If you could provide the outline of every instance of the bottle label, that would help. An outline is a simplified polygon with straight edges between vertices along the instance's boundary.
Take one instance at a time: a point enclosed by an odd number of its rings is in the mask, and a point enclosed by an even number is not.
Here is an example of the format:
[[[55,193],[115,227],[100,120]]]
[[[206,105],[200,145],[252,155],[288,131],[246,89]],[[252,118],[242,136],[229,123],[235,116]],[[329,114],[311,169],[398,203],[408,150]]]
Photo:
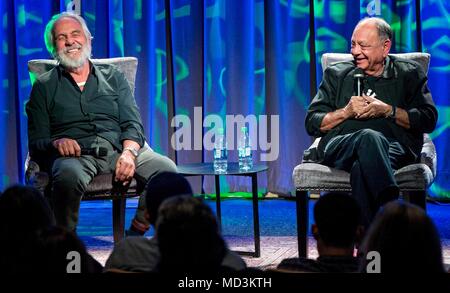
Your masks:
[[[249,157],[251,157],[251,149],[250,147],[246,147],[244,148],[240,148],[238,149],[238,153],[240,158]]]
[[[250,157],[251,155],[251,148],[250,147],[246,147],[245,150],[245,157]]]
[[[214,152],[214,159],[226,159],[227,157],[226,149],[215,149]]]
[[[219,159],[221,158],[221,150],[220,149],[216,149],[214,153],[214,158]]]

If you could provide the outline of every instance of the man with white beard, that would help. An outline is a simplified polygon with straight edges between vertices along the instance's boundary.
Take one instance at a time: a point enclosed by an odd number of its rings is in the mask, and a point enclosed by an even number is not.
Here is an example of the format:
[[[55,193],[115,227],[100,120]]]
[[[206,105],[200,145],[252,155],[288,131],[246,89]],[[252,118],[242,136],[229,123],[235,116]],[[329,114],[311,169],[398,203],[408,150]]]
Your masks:
[[[32,157],[44,156],[51,167],[51,198],[57,224],[72,230],[76,230],[78,219],[80,200],[87,186],[94,176],[100,173],[114,172],[114,180],[119,184],[127,185],[133,177],[144,184],[153,176],[163,171],[176,172],[176,166],[170,159],[154,152],[146,146],[143,127],[136,103],[124,75],[112,65],[94,65],[89,59],[91,55],[91,35],[83,18],[75,14],[65,12],[54,16],[46,26],[45,41],[48,51],[60,63],[55,68],[39,77],[34,84],[26,108],[28,119],[29,150]],[[141,196],[135,217],[128,234],[144,234],[150,225],[144,216],[145,204],[145,196]],[[98,156],[81,154],[83,149],[91,149],[99,147],[106,148],[107,154],[103,156]]]

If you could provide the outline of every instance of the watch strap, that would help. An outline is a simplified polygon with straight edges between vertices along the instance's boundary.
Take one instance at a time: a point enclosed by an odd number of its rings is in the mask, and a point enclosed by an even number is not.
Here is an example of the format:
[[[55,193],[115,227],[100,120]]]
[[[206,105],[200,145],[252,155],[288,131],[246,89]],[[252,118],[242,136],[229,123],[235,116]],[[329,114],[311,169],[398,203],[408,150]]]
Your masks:
[[[394,120],[395,122],[396,116],[396,106],[394,105],[390,106],[392,107],[392,109],[388,117],[388,118]]]
[[[129,151],[136,157],[138,156],[138,152],[135,148],[131,147],[126,147],[122,150],[125,151]]]

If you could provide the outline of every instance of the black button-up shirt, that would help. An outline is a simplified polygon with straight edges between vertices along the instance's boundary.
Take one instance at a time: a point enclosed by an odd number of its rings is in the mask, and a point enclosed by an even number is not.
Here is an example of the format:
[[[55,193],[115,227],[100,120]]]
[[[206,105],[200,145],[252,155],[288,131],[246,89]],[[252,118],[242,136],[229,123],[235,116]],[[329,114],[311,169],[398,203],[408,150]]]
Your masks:
[[[109,141],[116,149],[122,150],[122,140],[132,140],[143,146],[145,139],[140,116],[136,103],[125,77],[114,65],[95,65],[91,64],[90,73],[82,92],[69,73],[59,66],[40,76],[33,85],[29,101],[26,106],[26,110],[28,117],[28,129],[29,149],[31,154],[36,151],[47,151],[53,148],[51,142],[60,138],[70,138],[78,141],[81,147],[88,147],[98,135]]]
[[[369,88],[376,93],[376,98],[388,104],[394,105],[407,111],[411,128],[406,129],[397,124],[393,120],[381,117],[368,120],[348,119],[326,133],[320,132],[320,126],[325,115],[338,109],[344,108],[355,93],[353,73],[356,67],[353,62],[342,62],[331,65],[326,69],[317,94],[309,106],[305,122],[307,132],[313,137],[322,137],[319,146],[319,153],[322,153],[328,141],[334,136],[351,133],[361,129],[371,129],[381,132],[389,139],[400,142],[404,146],[408,148],[418,157],[423,146],[423,133],[432,132],[436,126],[438,114],[427,85],[427,77],[420,65],[413,61],[397,58],[393,56],[387,56],[385,63],[385,69],[380,77],[365,77],[364,82],[364,92]]]

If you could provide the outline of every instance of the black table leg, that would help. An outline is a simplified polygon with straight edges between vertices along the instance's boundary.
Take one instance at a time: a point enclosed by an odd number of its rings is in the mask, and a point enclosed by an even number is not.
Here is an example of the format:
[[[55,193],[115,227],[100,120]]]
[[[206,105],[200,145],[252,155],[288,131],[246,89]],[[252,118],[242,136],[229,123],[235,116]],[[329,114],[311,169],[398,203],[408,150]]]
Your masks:
[[[222,231],[221,214],[221,209],[220,190],[220,184],[219,175],[215,175],[215,180],[216,198],[216,216],[217,218],[220,231]]]
[[[255,257],[260,257],[260,240],[259,219],[258,198],[257,173],[253,173],[251,177],[252,181],[252,189],[253,211],[253,217],[254,231],[255,253]]]

